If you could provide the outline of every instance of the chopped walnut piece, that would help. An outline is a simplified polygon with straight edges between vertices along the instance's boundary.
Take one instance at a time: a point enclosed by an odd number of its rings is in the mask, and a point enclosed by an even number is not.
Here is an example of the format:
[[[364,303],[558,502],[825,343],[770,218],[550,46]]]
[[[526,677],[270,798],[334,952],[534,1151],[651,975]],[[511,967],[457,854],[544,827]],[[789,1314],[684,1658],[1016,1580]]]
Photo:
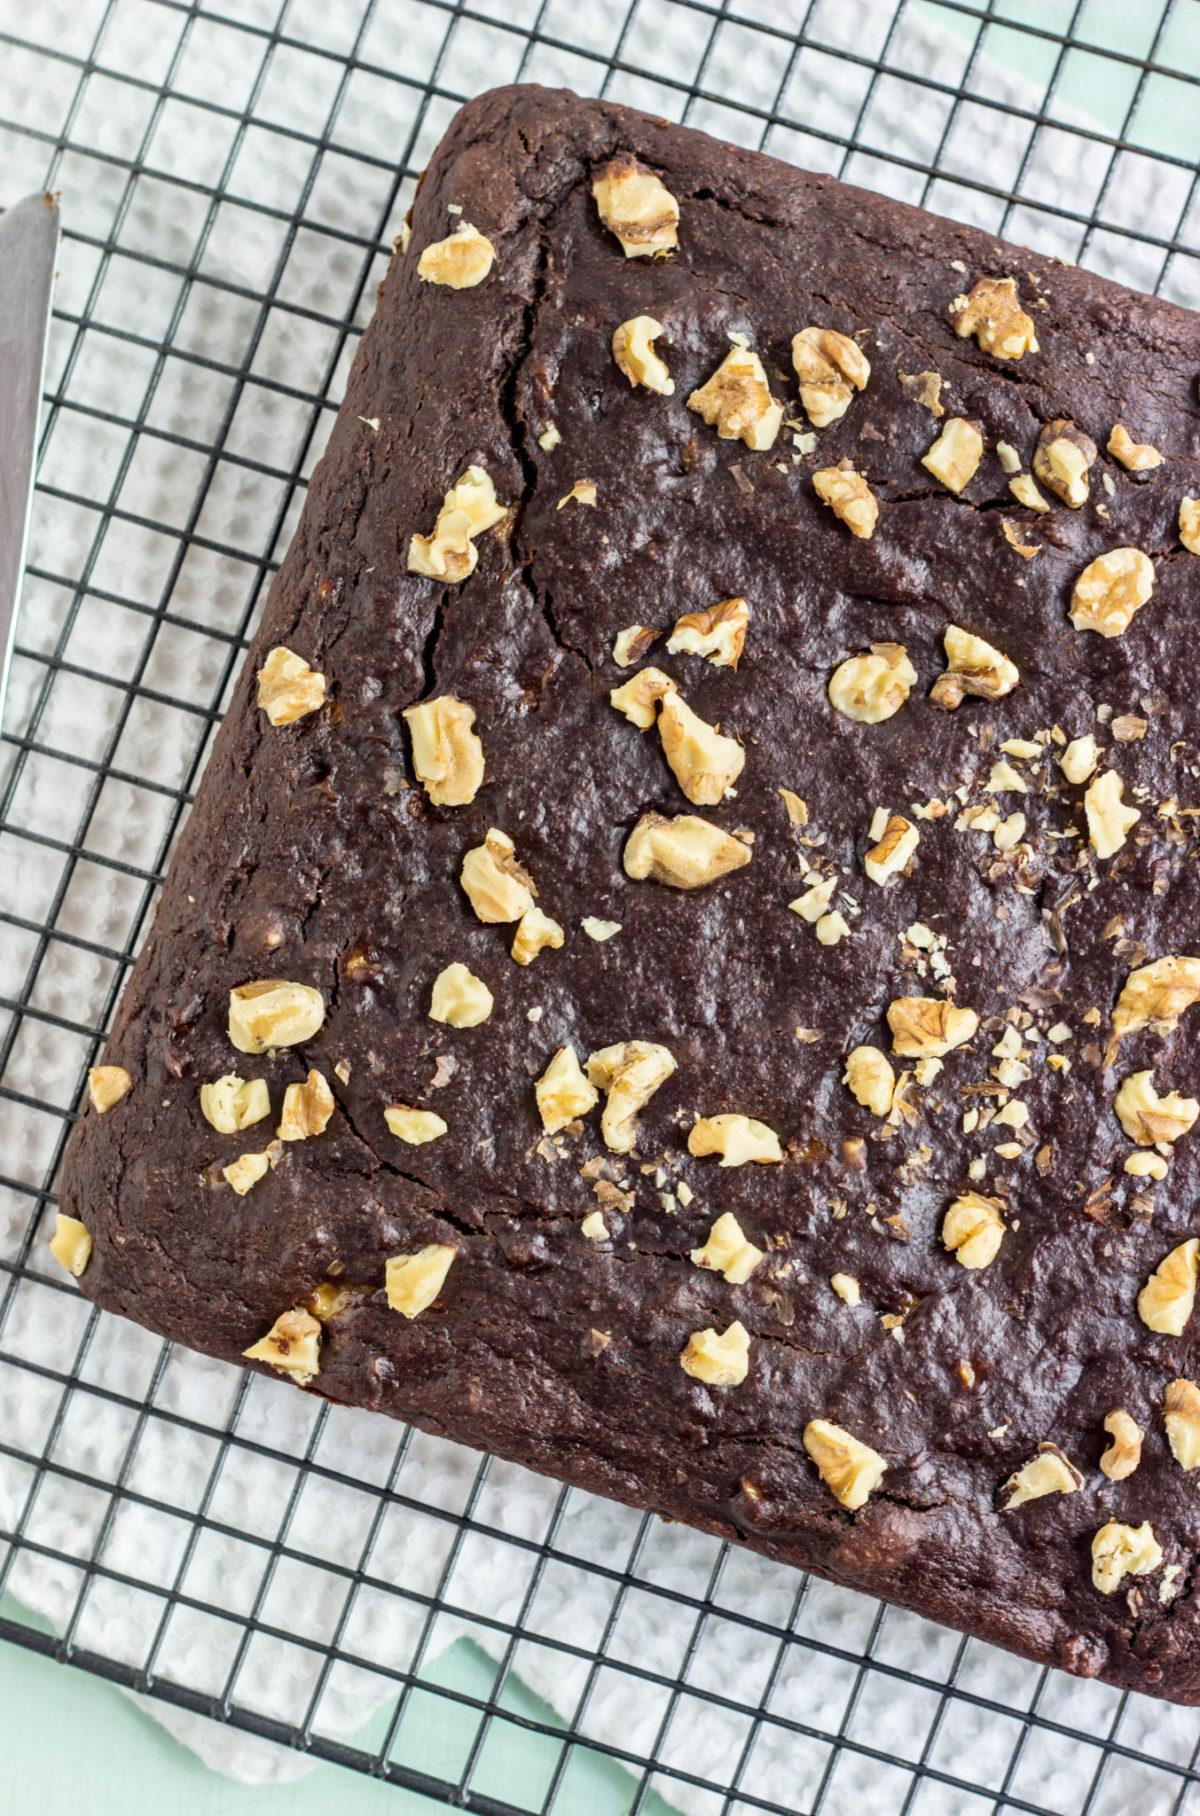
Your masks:
[[[1181,1336],[1193,1312],[1200,1252],[1200,1239],[1190,1238],[1169,1252],[1150,1276],[1138,1295],[1137,1308],[1142,1322],[1152,1331],[1171,1336]]]
[[[633,317],[619,325],[612,336],[612,351],[617,366],[633,387],[639,385],[663,396],[674,395],[675,384],[664,361],[654,348],[653,341],[663,333],[663,324],[651,316],[643,314]]]
[[[460,219],[450,235],[425,247],[419,257],[417,269],[420,280],[461,290],[475,287],[487,277],[495,261],[495,249],[491,241],[469,222]]]
[[[614,640],[612,653],[614,662],[621,668],[628,668],[641,659],[660,633],[640,625],[631,625],[620,631]]]
[[[576,481],[569,492],[564,495],[558,500],[556,509],[561,510],[572,501],[584,506],[595,507],[597,500],[597,490],[595,482],[587,478],[581,478]]]
[[[735,1386],[745,1381],[749,1367],[749,1334],[739,1321],[734,1321],[722,1335],[710,1327],[692,1334],[679,1358],[681,1367],[690,1376],[711,1386]]]
[[[412,745],[414,769],[432,804],[457,806],[471,803],[484,779],[484,755],[481,741],[473,728],[476,716],[473,706],[448,695],[407,708],[401,714],[408,724]]]
[[[1006,1227],[1000,1215],[1003,1201],[982,1195],[972,1190],[965,1190],[950,1206],[943,1220],[941,1235],[944,1246],[953,1251],[959,1264],[970,1270],[982,1269],[994,1261],[1000,1249]]]
[[[514,842],[499,829],[489,828],[481,846],[471,848],[464,857],[459,878],[478,920],[492,925],[517,921],[534,906],[535,891],[531,878],[516,860]]]
[[[697,889],[751,863],[751,848],[698,815],[684,814],[669,819],[656,813],[644,813],[633,829],[623,851],[623,864],[627,875],[636,880],[650,879],[680,889]]]
[[[323,707],[326,697],[326,679],[324,674],[311,668],[303,658],[284,646],[277,646],[270,651],[262,668],[257,673],[258,691],[257,702],[273,726],[283,726]]]
[[[693,1156],[719,1155],[721,1168],[741,1166],[752,1162],[765,1163],[781,1162],[783,1157],[777,1134],[767,1124],[739,1113],[725,1113],[708,1118],[703,1116],[695,1122],[688,1136],[688,1150]]]
[[[811,924],[818,922],[827,912],[838,885],[838,875],[834,873],[813,883],[803,893],[788,904],[789,909]]]
[[[1021,308],[1015,279],[1009,276],[998,279],[985,277],[978,280],[969,293],[957,295],[950,304],[950,319],[957,335],[962,339],[974,335],[981,350],[1000,359],[1019,360],[1026,351],[1039,352],[1033,319]]]
[[[781,787],[776,791],[783,800],[790,826],[804,826],[808,824],[808,811],[806,802],[791,790]]]
[[[558,1050],[535,1085],[535,1095],[538,1109],[546,1134],[554,1135],[588,1113],[599,1100],[599,1092],[584,1073],[573,1047],[567,1046]]]
[[[978,1029],[978,1017],[972,1009],[959,1007],[948,1000],[919,997],[895,999],[888,1008],[887,1019],[893,1038],[893,1052],[903,1057],[938,1058],[971,1040]]]
[[[880,1119],[890,1114],[895,1086],[895,1072],[885,1055],[878,1049],[869,1045],[862,1045],[852,1050],[847,1056],[843,1081],[857,1101]]]
[[[852,1511],[862,1507],[879,1484],[887,1468],[886,1460],[873,1449],[840,1427],[824,1419],[813,1419],[805,1426],[802,1436],[804,1447],[815,1464],[821,1479],[842,1506]]]
[[[878,885],[885,886],[902,872],[915,854],[920,836],[918,827],[901,815],[892,815],[887,820],[881,838],[864,854],[864,868],[868,877]]]
[[[1121,742],[1136,742],[1144,738],[1149,727],[1147,719],[1136,715],[1122,714],[1113,718],[1110,723],[1110,729],[1115,740]]]
[[[850,530],[859,539],[868,539],[873,536],[878,519],[879,505],[866,480],[847,460],[838,465],[817,470],[812,476],[813,485],[819,497]]]
[[[1139,1150],[1127,1156],[1123,1164],[1123,1170],[1126,1174],[1139,1178],[1148,1178],[1160,1181],[1166,1177],[1169,1170],[1169,1163],[1161,1154]]]
[[[1130,1415],[1122,1409],[1114,1409],[1104,1419],[1104,1428],[1111,1440],[1100,1460],[1099,1469],[1110,1481],[1124,1480],[1135,1471],[1140,1461],[1143,1435],[1141,1429]]]
[[[792,339],[792,360],[799,384],[801,401],[810,421],[818,428],[827,427],[845,414],[856,390],[863,391],[870,377],[870,364],[855,341],[837,331],[811,326],[800,331]]]
[[[1185,496],[1181,501],[1179,511],[1179,528],[1181,544],[1189,552],[1200,555],[1200,499]]]
[[[742,652],[750,615],[749,606],[744,598],[736,597],[722,601],[710,608],[682,615],[676,623],[666,647],[669,653],[687,652],[706,658],[715,666],[736,668]]]
[[[429,1013],[431,1019],[456,1028],[467,1028],[479,1025],[489,1017],[494,1005],[493,994],[485,983],[459,961],[445,967],[435,979],[432,989]]]
[[[409,1319],[415,1318],[435,1301],[442,1290],[451,1266],[457,1257],[457,1250],[451,1245],[438,1243],[427,1245],[415,1253],[390,1256],[385,1263],[385,1290],[389,1307]]]
[[[608,1239],[610,1233],[601,1211],[594,1211],[584,1218],[580,1225],[580,1232],[588,1241],[604,1241]]]
[[[657,175],[640,167],[627,155],[621,155],[602,167],[592,184],[592,193],[602,222],[618,239],[627,258],[661,255],[674,249],[678,243],[679,204]]]
[[[1131,1074],[1125,1078],[1116,1094],[1114,1109],[1128,1138],[1142,1146],[1149,1147],[1161,1142],[1173,1143],[1191,1129],[1200,1113],[1200,1102],[1172,1092],[1161,1098],[1156,1092],[1151,1071],[1145,1070]]]
[[[1086,781],[1094,772],[1099,762],[1100,750],[1094,735],[1088,733],[1071,741],[1063,751],[1059,760],[1064,775],[1069,783],[1079,785]]]
[[[1026,508],[1042,514],[1046,513],[1050,510],[1050,506],[1030,474],[1022,473],[1009,479],[1009,490],[1019,503]]]
[[[1126,1035],[1150,1026],[1158,1033],[1165,1035],[1173,1030],[1183,1012],[1200,1001],[1200,958],[1172,955],[1139,967],[1130,973],[1121,991],[1112,1017],[1113,1045]]]
[[[1089,491],[1088,473],[1098,454],[1095,444],[1068,419],[1058,419],[1044,426],[1040,433],[1032,462],[1034,476],[1071,508],[1077,509],[1087,502]]]
[[[842,912],[834,910],[819,917],[815,925],[815,931],[818,941],[825,946],[832,946],[838,944],[840,940],[850,935],[851,929]]]
[[[771,397],[765,370],[757,353],[745,346],[735,345],[705,384],[692,392],[687,399],[687,407],[701,415],[708,425],[715,426],[721,439],[741,439],[748,448],[758,451],[770,449],[776,440],[783,416],[783,406]]]
[[[89,1098],[97,1114],[104,1114],[125,1096],[132,1087],[132,1077],[124,1067],[113,1065],[90,1067],[88,1074]]]
[[[929,409],[936,419],[945,415],[944,407],[940,402],[940,394],[943,382],[941,375],[933,371],[926,371],[915,375],[898,374],[902,387],[909,398]]]
[[[1020,680],[1019,670],[1012,661],[984,639],[954,624],[949,624],[943,636],[948,668],[935,682],[930,695],[932,703],[947,710],[955,710],[967,695],[989,700],[1001,698],[1012,692]]]
[[[1183,1469],[1188,1472],[1200,1466],[1200,1389],[1191,1380],[1180,1378],[1168,1384],[1164,1392],[1164,1424],[1172,1454]]]
[[[831,702],[844,716],[857,722],[875,724],[890,718],[903,706],[918,678],[903,646],[893,643],[872,644],[870,653],[854,656],[841,663],[832,675],[828,689]]]
[[[291,1083],[285,1089],[280,1122],[276,1132],[279,1139],[288,1142],[306,1139],[323,1133],[329,1122],[336,1106],[333,1094],[326,1080],[318,1070],[310,1068],[305,1083]]]
[[[603,943],[619,934],[622,930],[622,923],[592,916],[583,916],[580,922],[581,929],[587,937],[598,943]]]
[[[947,420],[938,437],[920,463],[953,493],[959,494],[975,475],[983,455],[983,439],[977,427],[967,419],[955,417]]]
[[[618,688],[610,690],[609,703],[640,730],[648,730],[654,725],[658,703],[677,690],[677,683],[657,667],[647,666]]]
[[[1027,560],[1032,560],[1040,551],[1041,545],[1029,543],[1022,540],[1022,533],[1017,525],[1007,519],[1001,518],[1001,531],[1010,547]]]
[[[840,1272],[830,1276],[830,1287],[847,1304],[856,1308],[861,1302],[861,1290],[859,1281],[856,1277]]]
[[[557,426],[552,423],[537,437],[538,444],[545,452],[550,452],[562,442],[562,436]]]
[[[519,921],[510,953],[515,962],[523,966],[531,963],[541,951],[547,947],[561,949],[565,940],[565,933],[562,926],[535,906],[526,910]]]
[[[1031,1501],[1053,1494],[1072,1494],[1082,1486],[1082,1474],[1056,1445],[1044,1443],[1038,1445],[1037,1453],[1010,1477],[1001,1487],[1001,1511],[1009,1512]]]
[[[587,1062],[587,1075],[590,1082],[606,1094],[607,1099],[601,1120],[602,1135],[609,1150],[620,1153],[631,1152],[635,1144],[637,1114],[676,1069],[676,1062],[667,1048],[660,1044],[630,1039],[592,1053]]]
[[[1158,1568],[1164,1557],[1148,1520],[1137,1527],[1110,1520],[1095,1533],[1092,1544],[1092,1581],[1097,1590],[1106,1594],[1116,1593],[1126,1575],[1146,1575]]]
[[[693,805],[711,807],[719,804],[736,782],[744,767],[745,753],[740,744],[700,718],[686,703],[676,690],[662,698],[658,727],[664,755],[684,794]]]
[[[1149,444],[1138,444],[1133,441],[1123,424],[1117,423],[1112,430],[1106,449],[1130,471],[1146,471],[1156,468],[1163,463],[1163,457],[1159,450]]]
[[[322,1333],[321,1323],[302,1307],[295,1307],[279,1315],[267,1335],[242,1352],[247,1359],[265,1362],[280,1372],[291,1376],[299,1386],[305,1386],[319,1374],[319,1357]]]
[[[231,1043],[241,1052],[258,1055],[270,1049],[297,1045],[313,1037],[324,1022],[325,1004],[321,994],[316,988],[289,981],[259,980],[231,989],[229,1000],[228,1031]]]
[[[1139,810],[1123,804],[1124,783],[1116,770],[1107,770],[1090,783],[1084,797],[1084,803],[1090,842],[1100,860],[1109,859],[1124,846],[1128,831],[1142,818]]]
[[[453,583],[466,579],[474,570],[479,556],[473,539],[505,518],[507,508],[498,502],[491,477],[480,467],[472,464],[446,494],[431,537],[413,533],[408,550],[408,567],[411,572]]]
[[[448,1125],[444,1119],[435,1113],[421,1110],[405,1105],[395,1105],[384,1108],[384,1118],[390,1132],[399,1139],[410,1145],[423,1145],[444,1136],[448,1131]]]
[[[91,1256],[93,1245],[92,1237],[82,1221],[61,1212],[55,1212],[55,1231],[48,1244],[50,1252],[61,1267],[77,1278],[81,1277],[86,1269]]]
[[[1107,638],[1120,637],[1129,627],[1135,614],[1152,596],[1155,580],[1153,564],[1145,553],[1135,548],[1118,548],[1107,552],[1089,564],[1078,577],[1073,590],[1069,615],[1076,629],[1094,631]]]
[[[222,1133],[238,1132],[270,1116],[270,1101],[268,1084],[263,1078],[244,1081],[235,1074],[226,1074],[212,1082],[200,1085],[199,1097],[202,1113],[213,1128]]]
[[[734,1214],[726,1212],[713,1222],[704,1246],[691,1251],[690,1258],[696,1266],[722,1273],[728,1283],[738,1285],[745,1283],[764,1258],[766,1252],[748,1241]]]
[[[231,1163],[221,1169],[222,1175],[238,1196],[247,1195],[255,1184],[265,1176],[270,1166],[270,1154],[266,1151],[259,1153],[244,1153]]]
[[[998,440],[995,446],[995,452],[1005,475],[1015,475],[1019,473],[1022,465],[1020,456],[1012,444],[1004,440]]]

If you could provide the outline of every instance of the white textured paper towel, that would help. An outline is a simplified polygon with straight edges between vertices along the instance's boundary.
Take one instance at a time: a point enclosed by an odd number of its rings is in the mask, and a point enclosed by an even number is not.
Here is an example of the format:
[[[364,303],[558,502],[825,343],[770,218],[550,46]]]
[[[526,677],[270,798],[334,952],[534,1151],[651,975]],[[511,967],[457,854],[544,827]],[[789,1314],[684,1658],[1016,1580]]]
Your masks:
[[[389,171],[337,148],[398,157],[448,29],[448,13],[414,2],[378,8],[357,55],[411,82],[357,72],[336,96],[360,11],[296,0],[283,33],[335,58],[268,40],[137,0],[117,0],[98,62],[69,121],[72,150],[57,171],[67,228],[59,305],[117,332],[57,327],[50,383],[67,391],[46,450],[31,558],[36,569],[90,584],[65,645],[67,663],[115,682],[56,674],[14,800],[12,823],[68,845],[76,839],[95,776],[52,753],[102,760],[130,679],[140,690],[110,760],[115,770],[91,812],[83,843],[133,868],[153,869],[172,802],[133,779],[180,785],[205,723],[163,699],[218,705],[226,634],[238,627],[309,413],[287,388],[315,392],[336,356],[335,330],[364,262],[363,248],[320,233],[322,222],[368,242],[395,234],[407,195],[385,216]],[[1,1464],[0,1527],[24,1531],[8,1587],[77,1644],[140,1667],[163,1615],[162,1591],[180,1589],[154,1669],[201,1692],[220,1694],[245,1636],[239,1617],[322,1644],[336,1637],[347,1578],[282,1555],[259,1605],[267,1542],[277,1539],[318,1409],[285,1385],[254,1379],[219,1477],[212,1462],[242,1383],[237,1371],[162,1345],[131,1325],[102,1316],[53,1441],[50,1470],[30,1503],[33,1468],[63,1407],[61,1387],[31,1367],[70,1370],[89,1312],[78,1296],[25,1281],[15,1295],[0,1346],[32,1367],[0,1366]],[[341,1650],[384,1667],[410,1667],[428,1608],[437,1595],[463,1614],[438,1614],[426,1638],[424,1667],[464,1632],[499,1657],[507,1621],[585,1649],[600,1645],[617,1587],[587,1564],[623,1570],[640,1521],[624,1508],[572,1493],[554,1537],[558,1554],[528,1604],[534,1552],[469,1529],[450,1567],[457,1527],[420,1508],[462,1511],[508,1538],[542,1540],[560,1495],[554,1484],[496,1462],[478,1488],[476,1455],[417,1435],[393,1484],[408,1504],[387,1506]],[[954,171],[1011,184],[1031,136],[1028,122],[905,83],[905,70],[958,84],[970,46],[910,4],[864,114],[859,138],[900,160],[941,161],[928,204],[998,228],[1003,205],[955,183]],[[659,1759],[726,1783],[769,1681],[800,1578],[734,1552],[686,1674],[742,1708],[679,1699]],[[621,1671],[622,1660],[676,1678],[697,1616],[686,1598],[704,1598],[720,1547],[703,1536],[655,1525],[639,1556],[582,1732],[640,1754],[654,1753],[669,1693]],[[102,1014],[114,967],[94,951],[56,940],[41,959],[32,1001],[57,1021],[27,1021],[17,1039],[0,1101],[0,1173],[41,1184],[59,1125],[21,1098],[69,1106],[88,1050],[73,1028]],[[403,1435],[385,1419],[331,1411],[283,1541],[290,1551],[355,1571]],[[813,48],[787,70],[787,42],[729,26],[711,44],[699,86],[762,107],[778,111],[832,134],[850,134],[867,95],[870,70]],[[741,1783],[748,1793],[805,1808],[829,1745],[768,1724],[772,1714],[836,1734],[858,1671],[792,1643],[769,1695],[768,1721]],[[0,851],[0,904],[36,928],[66,877],[58,930],[119,951],[142,899],[138,878],[84,861],[66,871],[62,849],[8,837]],[[604,66],[542,43],[519,72],[521,40],[466,22],[445,43],[438,83],[464,95],[518,75],[595,91]],[[322,1655],[260,1631],[248,1643],[235,1701],[291,1725],[305,1720]],[[143,1706],[217,1769],[249,1781],[281,1781],[310,1769],[304,1757],[148,1699]],[[691,81],[713,28],[709,15],[664,1],[640,7],[620,49],[623,62]],[[904,1761],[920,1755],[937,1694],[879,1676],[866,1678],[847,1733]],[[1109,166],[1109,150],[1053,128],[1040,135],[1024,180],[1027,194],[1087,211]],[[1008,1764],[1016,1721],[952,1704],[932,1757],[943,1772],[997,1786]],[[81,70],[6,49],[1,110],[53,135],[63,128]],[[1113,174],[1107,216],[1171,233],[1188,177],[1125,154]],[[1034,1734],[1009,1788],[1052,1807],[1076,1808],[1087,1748]],[[377,1671],[336,1665],[313,1723],[321,1735],[351,1739],[396,1687]],[[891,0],[821,0],[807,21],[814,42],[878,56],[894,13]],[[958,1643],[940,1628],[890,1613],[874,1655],[941,1683]],[[871,1637],[874,1603],[814,1584],[797,1627],[855,1655]],[[589,1661],[524,1642],[514,1658],[519,1678],[564,1716],[577,1706]],[[982,1647],[970,1648],[959,1682],[1018,1711],[1033,1695],[1038,1673]],[[896,1810],[906,1776],[847,1754],[829,1810]],[[1195,1717],[1132,1700],[1121,1738],[1180,1761],[1196,1739]],[[35,11],[40,43],[86,57],[101,11],[88,0],[45,0]],[[1083,1734],[1103,1731],[1119,1706],[1114,1691],[1055,1678],[1042,1707]],[[70,587],[36,577],[28,584],[20,642],[36,652],[54,648],[71,603]],[[543,34],[611,50],[625,5],[571,9],[563,0],[544,15]],[[43,181],[49,148],[39,140],[0,137],[0,203]],[[1135,284],[1155,281],[1162,254],[1101,234],[1088,259]],[[1036,112],[1041,93],[998,64],[979,61],[972,86],[985,99]],[[859,152],[844,174],[914,201],[926,192],[921,174]],[[17,924],[0,924],[0,995],[19,997],[37,937]],[[1075,252],[1078,224],[1019,209],[1007,229],[1049,251]],[[839,169],[841,148],[813,134],[776,126],[767,147],[806,165]],[[177,575],[177,544],[232,400],[223,446],[251,464],[219,466]],[[334,104],[332,145],[302,206],[306,221],[281,266],[286,223],[253,207],[293,211]],[[6,726],[23,733],[47,676],[37,661],[17,660]],[[18,1256],[31,1213],[29,1195],[0,1186],[0,1259]],[[618,74],[608,94],[678,117],[682,96],[654,80]],[[721,136],[757,144],[761,122],[701,100],[689,120]],[[1158,1810],[1162,1784],[1130,1765],[1113,1808]],[[424,119],[413,158],[423,162],[454,108],[437,99]],[[172,614],[139,666],[150,620],[131,606],[155,607],[170,581]],[[721,1802],[702,1790],[663,1785],[680,1809],[707,1813]],[[20,0],[0,0],[0,27],[20,37],[34,15]],[[243,25],[273,25],[276,9],[248,0],[225,11]],[[189,105],[189,94],[250,112],[250,127]],[[105,1570],[81,1604],[79,1567],[98,1545]],[[277,276],[280,300],[257,337],[258,293]],[[123,473],[130,423],[148,397],[146,433]],[[1180,300],[1196,300],[1196,266],[1181,263],[1171,281]],[[764,4],[757,17],[793,28],[809,10]],[[94,1395],[87,1382],[139,1403],[153,1386],[153,1416]],[[967,1807],[935,1785],[923,1792],[922,1812]],[[248,358],[267,385],[236,394],[232,377]],[[182,1573],[192,1514],[203,1504],[207,1522]],[[202,362],[154,357],[165,334]],[[98,511],[116,492],[117,515],[97,545]],[[45,1262],[45,1212],[32,1265]],[[180,288],[198,247],[197,282]],[[155,113],[157,82],[173,97]],[[189,1604],[229,1610],[223,1622]]]

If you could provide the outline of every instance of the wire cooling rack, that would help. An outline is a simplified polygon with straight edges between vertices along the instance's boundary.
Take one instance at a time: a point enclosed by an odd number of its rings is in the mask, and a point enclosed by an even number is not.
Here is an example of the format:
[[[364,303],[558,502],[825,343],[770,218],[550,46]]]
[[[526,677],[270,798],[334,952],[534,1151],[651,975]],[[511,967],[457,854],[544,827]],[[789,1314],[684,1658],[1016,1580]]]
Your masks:
[[[172,0],[0,0],[0,202],[42,186],[62,189],[65,233],[31,559],[0,759],[0,1408],[0,1635],[154,1697],[167,1720],[216,1717],[233,1750],[184,1732],[207,1756],[238,1768],[237,1737],[270,1739],[481,1812],[905,1812],[1177,1813],[1200,1806],[1200,1722],[1192,1715],[1026,1666],[876,1604],[403,1430],[318,1407],[288,1389],[190,1358],[90,1309],[44,1255],[57,1166],[85,1075],[115,1004],[263,594],[284,548],[417,173],[462,98],[499,80],[566,81],[885,190],[1195,304],[1200,300],[1200,5],[1197,0],[992,0],[758,0],[715,6],[694,1],[229,0],[225,7]]]

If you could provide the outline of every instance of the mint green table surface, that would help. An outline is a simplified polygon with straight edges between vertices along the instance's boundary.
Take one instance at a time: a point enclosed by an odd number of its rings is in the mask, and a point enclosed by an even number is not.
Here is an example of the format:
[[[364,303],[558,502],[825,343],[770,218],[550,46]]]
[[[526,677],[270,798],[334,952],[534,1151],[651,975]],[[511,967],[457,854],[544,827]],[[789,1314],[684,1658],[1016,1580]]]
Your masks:
[[[0,1742],[4,1760],[0,1812],[7,1816],[95,1816],[124,1816],[132,1810],[157,1810],[175,1816],[397,1816],[434,1816],[446,1806],[336,1766],[322,1765],[297,1784],[273,1787],[235,1785],[211,1772],[119,1691],[100,1680],[0,1641]],[[498,1723],[489,1744],[488,1783],[475,1785],[516,1804],[539,1800],[556,1752],[544,1738]],[[1059,97],[1110,130],[1119,132],[1137,71],[1076,52],[1061,74]],[[455,1779],[463,1757],[452,1704],[428,1696],[421,1698],[402,1755],[407,1765]],[[1084,27],[1087,38],[1134,56],[1145,56],[1162,13],[1162,0],[1090,0]],[[622,1770],[592,1759],[580,1759],[568,1808],[602,1816],[626,1806],[632,1781]],[[993,28],[987,54],[1039,80],[1049,78],[1058,46]],[[997,14],[1054,32],[1067,29],[1074,4],[1064,0],[1002,0]],[[1186,100],[1163,87],[1156,123],[1158,145],[1193,152],[1194,124],[1186,118]],[[453,1688],[486,1694],[492,1673],[461,1644],[442,1660],[432,1675]],[[1200,69],[1200,7],[1184,13],[1165,62]],[[975,36],[976,21],[924,0],[920,8],[970,39]],[[667,1806],[655,1798],[646,1815],[667,1816]],[[528,1714],[540,1712],[531,1697]]]

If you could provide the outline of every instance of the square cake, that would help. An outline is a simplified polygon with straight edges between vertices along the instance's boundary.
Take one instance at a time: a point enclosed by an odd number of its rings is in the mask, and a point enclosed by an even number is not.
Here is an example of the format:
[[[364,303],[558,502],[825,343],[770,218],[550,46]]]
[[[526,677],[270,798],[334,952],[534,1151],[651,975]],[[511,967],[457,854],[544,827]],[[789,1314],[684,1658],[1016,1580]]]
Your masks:
[[[177,1341],[701,1527],[1071,1671],[1200,1702],[1200,1357],[1196,1350],[1200,1080],[1200,671],[1200,323],[1194,315],[968,228],[610,104],[517,86],[464,107],[422,179],[293,544],[277,579],[67,1155],[53,1251],[95,1301]]]

